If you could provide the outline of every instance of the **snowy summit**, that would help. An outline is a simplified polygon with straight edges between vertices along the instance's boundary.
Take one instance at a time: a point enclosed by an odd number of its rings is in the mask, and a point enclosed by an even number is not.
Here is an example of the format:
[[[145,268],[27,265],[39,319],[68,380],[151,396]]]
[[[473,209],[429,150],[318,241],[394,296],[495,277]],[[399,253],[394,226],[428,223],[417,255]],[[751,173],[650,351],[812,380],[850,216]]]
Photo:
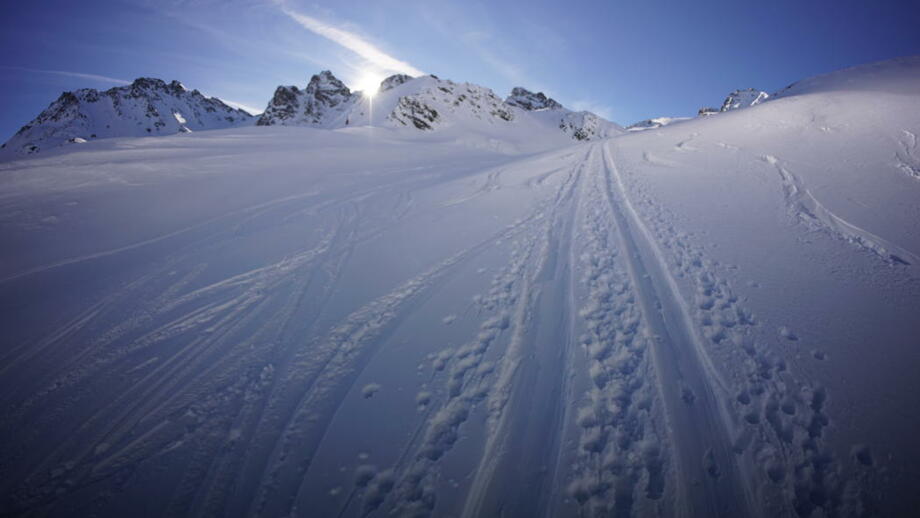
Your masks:
[[[64,93],[31,122],[20,129],[3,147],[16,153],[29,154],[59,146],[66,143],[80,143],[99,138],[157,135],[168,135],[185,132],[233,127],[250,124],[253,118],[248,112],[228,106],[218,99],[204,96],[196,90],[189,91],[178,81],[167,82],[152,78],[138,78],[128,86],[116,87],[103,91],[84,89]]]

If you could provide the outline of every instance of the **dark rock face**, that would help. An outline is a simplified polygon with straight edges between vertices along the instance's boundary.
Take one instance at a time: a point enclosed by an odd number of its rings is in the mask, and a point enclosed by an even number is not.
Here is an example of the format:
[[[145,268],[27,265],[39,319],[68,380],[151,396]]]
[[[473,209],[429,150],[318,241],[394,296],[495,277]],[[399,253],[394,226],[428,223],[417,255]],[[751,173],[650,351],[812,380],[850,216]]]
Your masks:
[[[534,93],[522,87],[514,87],[510,95],[505,101],[506,104],[518,107],[528,111],[532,111],[546,109],[561,109],[562,105],[551,98],[548,98],[543,92]]]
[[[298,104],[298,99],[300,92],[296,86],[278,86],[268,106],[256,123],[259,126],[266,126],[274,124],[294,118],[297,112]]]
[[[420,130],[428,130],[433,129],[433,125],[439,121],[439,113],[434,109],[414,98],[410,97],[402,97],[392,115],[394,119],[407,126],[410,123]]]

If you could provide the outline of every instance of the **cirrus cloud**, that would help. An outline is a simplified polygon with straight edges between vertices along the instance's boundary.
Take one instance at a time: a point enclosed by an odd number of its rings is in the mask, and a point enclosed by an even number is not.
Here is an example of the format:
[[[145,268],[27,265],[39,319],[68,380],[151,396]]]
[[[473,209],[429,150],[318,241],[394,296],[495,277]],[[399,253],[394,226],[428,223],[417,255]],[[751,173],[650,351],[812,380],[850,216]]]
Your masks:
[[[374,45],[355,33],[339,28],[291,9],[282,1],[274,2],[284,14],[306,29],[314,33],[338,44],[353,52],[381,70],[403,73],[414,76],[424,75],[424,72],[408,63],[392,56],[381,50]]]

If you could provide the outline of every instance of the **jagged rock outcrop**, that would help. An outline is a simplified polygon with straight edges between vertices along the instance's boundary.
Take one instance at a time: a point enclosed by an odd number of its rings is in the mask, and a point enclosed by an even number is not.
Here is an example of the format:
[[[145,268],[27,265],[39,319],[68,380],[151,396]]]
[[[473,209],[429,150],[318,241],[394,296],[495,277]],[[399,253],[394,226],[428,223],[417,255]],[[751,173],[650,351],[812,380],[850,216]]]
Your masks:
[[[360,96],[354,93],[328,70],[313,76],[305,89],[301,90],[294,86],[278,86],[266,109],[257,121],[258,126],[283,125],[302,125],[329,128],[336,127]]]
[[[390,119],[407,126],[411,124],[418,129],[423,130],[433,129],[434,124],[440,121],[439,114],[437,110],[424,103],[423,101],[414,96],[406,96],[399,99],[396,109],[389,115]]]
[[[511,95],[506,98],[505,103],[511,106],[515,106],[523,109],[529,111],[548,109],[560,109],[564,107],[553,99],[548,97],[542,92],[534,93],[522,87],[516,87],[512,89]]]
[[[252,122],[253,116],[240,109],[233,108],[216,98],[206,97],[197,90],[189,90],[177,81],[167,82],[154,78],[139,78],[128,85],[107,90],[83,89],[64,93],[2,146],[6,153],[29,154],[71,143],[83,143],[89,140],[105,138],[172,134],[245,125]]]
[[[751,88],[733,91],[726,97],[720,109],[709,107],[701,108],[698,112],[698,116],[709,116],[724,112],[750,107],[766,101],[770,98],[770,95],[763,91],[758,90]]]
[[[727,96],[720,110],[722,112],[753,106],[765,101],[769,98],[769,94],[763,91],[758,90],[751,88],[740,90],[735,90]]]

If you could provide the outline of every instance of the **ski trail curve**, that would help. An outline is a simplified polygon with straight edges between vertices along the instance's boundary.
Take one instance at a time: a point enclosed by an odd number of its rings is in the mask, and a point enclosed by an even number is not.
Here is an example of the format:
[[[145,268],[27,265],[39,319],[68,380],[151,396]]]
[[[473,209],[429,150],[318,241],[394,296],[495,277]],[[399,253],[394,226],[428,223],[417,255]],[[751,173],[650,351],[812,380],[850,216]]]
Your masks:
[[[763,155],[762,159],[776,168],[781,178],[784,194],[789,212],[809,227],[827,230],[833,235],[874,253],[887,262],[896,265],[911,267],[920,264],[920,256],[848,221],[828,209],[816,199],[809,189],[803,187],[799,179],[774,155]]]

